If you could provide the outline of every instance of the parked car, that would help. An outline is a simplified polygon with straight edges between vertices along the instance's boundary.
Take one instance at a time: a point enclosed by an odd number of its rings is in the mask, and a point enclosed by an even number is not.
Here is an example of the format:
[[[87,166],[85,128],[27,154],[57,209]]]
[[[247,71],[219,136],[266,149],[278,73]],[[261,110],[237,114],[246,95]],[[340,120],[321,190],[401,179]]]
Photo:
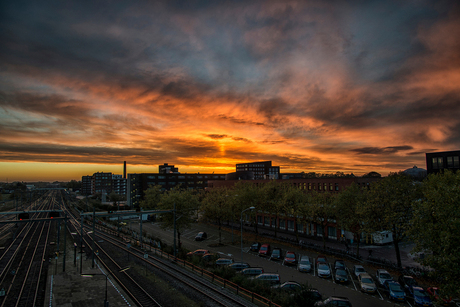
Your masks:
[[[247,263],[243,262],[234,262],[236,263],[229,264],[228,267],[233,269],[237,271],[241,271],[242,270],[250,267],[251,266]]]
[[[327,264],[327,260],[326,256],[322,255],[318,255],[316,259],[316,264],[318,265],[319,263],[323,263]]]
[[[297,260],[295,252],[291,251],[287,251],[283,263],[285,265],[294,265],[294,267],[297,263]]]
[[[353,271],[354,275],[358,278],[359,275],[363,273],[367,273],[366,272],[363,266],[361,265],[354,265],[353,267]]]
[[[348,274],[346,270],[342,268],[339,268],[335,270],[334,278],[337,283],[344,283],[348,282]]]
[[[334,263],[334,268],[335,270],[340,269],[344,269],[345,271],[346,267],[345,262],[342,260],[336,260]]]
[[[233,260],[229,258],[220,258],[216,260],[215,264],[219,266],[223,266],[232,264],[233,262]]]
[[[213,253],[207,253],[202,256],[202,260],[205,262],[211,262],[211,261],[213,262],[221,257],[217,254]]]
[[[442,300],[442,304],[445,306],[452,306],[453,304],[453,299],[449,297],[440,298],[439,288],[437,287],[428,287],[426,290],[428,294],[429,294],[431,298],[437,301]]]
[[[302,289],[302,286],[298,283],[294,281],[290,281],[286,282],[282,283],[284,284],[274,285],[273,288],[285,291],[290,292],[298,291]]]
[[[270,244],[263,244],[260,248],[258,254],[260,256],[265,257],[269,257],[271,250]]]
[[[256,276],[264,273],[264,269],[260,267],[248,267],[250,268],[243,269],[240,273],[247,276]]]
[[[202,256],[206,254],[210,253],[210,251],[205,249],[200,249],[196,250],[192,252],[187,253],[187,257],[188,256],[190,257],[195,255],[199,256]]]
[[[283,257],[281,248],[273,248],[273,249],[270,256],[270,260],[279,261],[281,261],[282,257]]]
[[[311,264],[309,256],[304,255],[302,256],[301,256],[299,261],[298,264],[297,268],[299,272],[310,272],[312,267],[311,268]]]
[[[333,296],[323,301],[316,302],[314,306],[334,306],[352,307],[352,305],[348,298],[345,297]]]
[[[322,300],[322,296],[320,292],[316,289],[313,288],[306,290],[310,292],[311,299],[312,298],[316,303],[316,301],[320,301]]]
[[[378,269],[376,273],[376,275],[377,283],[381,286],[383,286],[386,280],[391,281],[394,279],[392,277],[386,270],[382,269]]]
[[[258,252],[261,246],[261,243],[256,242],[252,244],[250,248],[250,251],[253,252]]]
[[[428,294],[422,287],[416,286],[412,286],[413,293],[414,303],[416,306],[433,306],[433,304]]]
[[[275,273],[264,273],[254,277],[254,280],[256,280],[264,282],[272,285],[279,284],[280,284],[280,275]]]
[[[331,273],[329,265],[325,263],[319,263],[317,266],[317,272],[318,276],[323,278],[327,278],[331,277]]]
[[[414,286],[418,286],[418,285],[415,279],[411,276],[404,275],[400,275],[398,279],[398,281],[401,286],[405,291],[408,294],[412,296],[413,294],[413,292],[412,287]]]
[[[377,288],[371,276],[367,273],[363,273],[359,274],[358,278],[360,285],[361,290],[362,292],[371,293],[375,293],[377,289]]]
[[[384,288],[388,291],[389,297],[391,300],[398,301],[405,301],[406,297],[404,290],[401,288],[400,284],[392,280],[386,280],[383,285]]]
[[[196,235],[195,240],[196,241],[203,241],[203,240],[207,239],[207,233],[205,232],[200,232]]]

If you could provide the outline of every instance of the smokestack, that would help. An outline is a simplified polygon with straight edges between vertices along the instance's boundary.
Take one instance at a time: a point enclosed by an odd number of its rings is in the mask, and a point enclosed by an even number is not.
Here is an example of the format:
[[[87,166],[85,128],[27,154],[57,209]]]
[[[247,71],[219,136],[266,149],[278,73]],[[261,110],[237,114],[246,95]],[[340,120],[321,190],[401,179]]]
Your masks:
[[[124,179],[128,178],[126,176],[126,161],[124,161],[123,176]]]

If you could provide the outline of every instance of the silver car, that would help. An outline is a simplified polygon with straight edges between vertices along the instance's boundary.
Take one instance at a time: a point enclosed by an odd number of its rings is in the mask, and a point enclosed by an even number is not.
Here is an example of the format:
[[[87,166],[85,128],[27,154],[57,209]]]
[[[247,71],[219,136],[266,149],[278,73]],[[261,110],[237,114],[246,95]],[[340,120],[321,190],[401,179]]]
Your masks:
[[[305,256],[301,256],[297,266],[298,271],[301,272],[310,272],[312,268],[311,264],[310,259],[308,256],[304,255]]]

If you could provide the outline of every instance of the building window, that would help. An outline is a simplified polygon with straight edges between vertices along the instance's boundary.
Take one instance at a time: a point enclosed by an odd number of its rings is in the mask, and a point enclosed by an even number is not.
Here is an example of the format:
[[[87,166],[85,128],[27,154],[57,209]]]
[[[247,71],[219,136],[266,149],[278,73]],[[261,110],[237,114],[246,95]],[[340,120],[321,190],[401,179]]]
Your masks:
[[[318,190],[321,191],[322,189],[322,184],[320,183],[318,183]]]
[[[284,229],[286,228],[285,221],[284,219],[280,219],[279,222],[279,227],[280,229]]]
[[[329,187],[330,191],[333,191],[333,183],[330,183]]]
[[[324,183],[324,191],[327,191],[327,183]]]
[[[337,232],[335,227],[330,227],[329,225],[328,230],[328,237],[331,238],[336,239],[337,237]]]
[[[308,185],[308,190],[311,190],[312,189],[312,185],[310,182]]]
[[[271,220],[271,225],[269,225],[273,228],[276,227],[276,218],[272,217]]]
[[[433,158],[432,159],[433,169],[442,169],[443,167],[443,161],[442,157],[435,157]]]
[[[459,156],[450,156],[452,157],[447,157],[447,164],[448,168],[459,168]]]
[[[303,233],[304,231],[304,225],[302,223],[298,223],[297,226],[297,230],[299,233]]]
[[[289,220],[288,223],[288,230],[290,231],[294,231],[294,222],[293,220]]]
[[[335,183],[335,190],[338,191],[339,191],[339,184],[337,183]]]
[[[259,225],[262,225],[262,216],[257,216],[257,221]]]
[[[270,218],[268,217],[264,217],[264,225],[266,226],[270,226]]]

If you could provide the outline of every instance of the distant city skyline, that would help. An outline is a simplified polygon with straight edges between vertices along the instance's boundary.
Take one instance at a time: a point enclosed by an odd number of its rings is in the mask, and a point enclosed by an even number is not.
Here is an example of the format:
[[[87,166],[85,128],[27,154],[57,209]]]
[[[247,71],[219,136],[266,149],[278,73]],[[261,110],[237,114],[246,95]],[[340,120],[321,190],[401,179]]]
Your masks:
[[[128,173],[157,172],[159,164],[172,163],[182,172],[231,173],[239,162],[271,161],[284,172],[352,173],[359,175],[373,171],[385,175],[415,166],[425,169],[425,152],[460,150],[460,4],[456,1],[257,1],[167,1],[111,2],[106,4],[71,1],[12,2],[2,5],[0,44],[0,181],[66,181],[103,171],[123,174],[123,160],[128,162]]]

